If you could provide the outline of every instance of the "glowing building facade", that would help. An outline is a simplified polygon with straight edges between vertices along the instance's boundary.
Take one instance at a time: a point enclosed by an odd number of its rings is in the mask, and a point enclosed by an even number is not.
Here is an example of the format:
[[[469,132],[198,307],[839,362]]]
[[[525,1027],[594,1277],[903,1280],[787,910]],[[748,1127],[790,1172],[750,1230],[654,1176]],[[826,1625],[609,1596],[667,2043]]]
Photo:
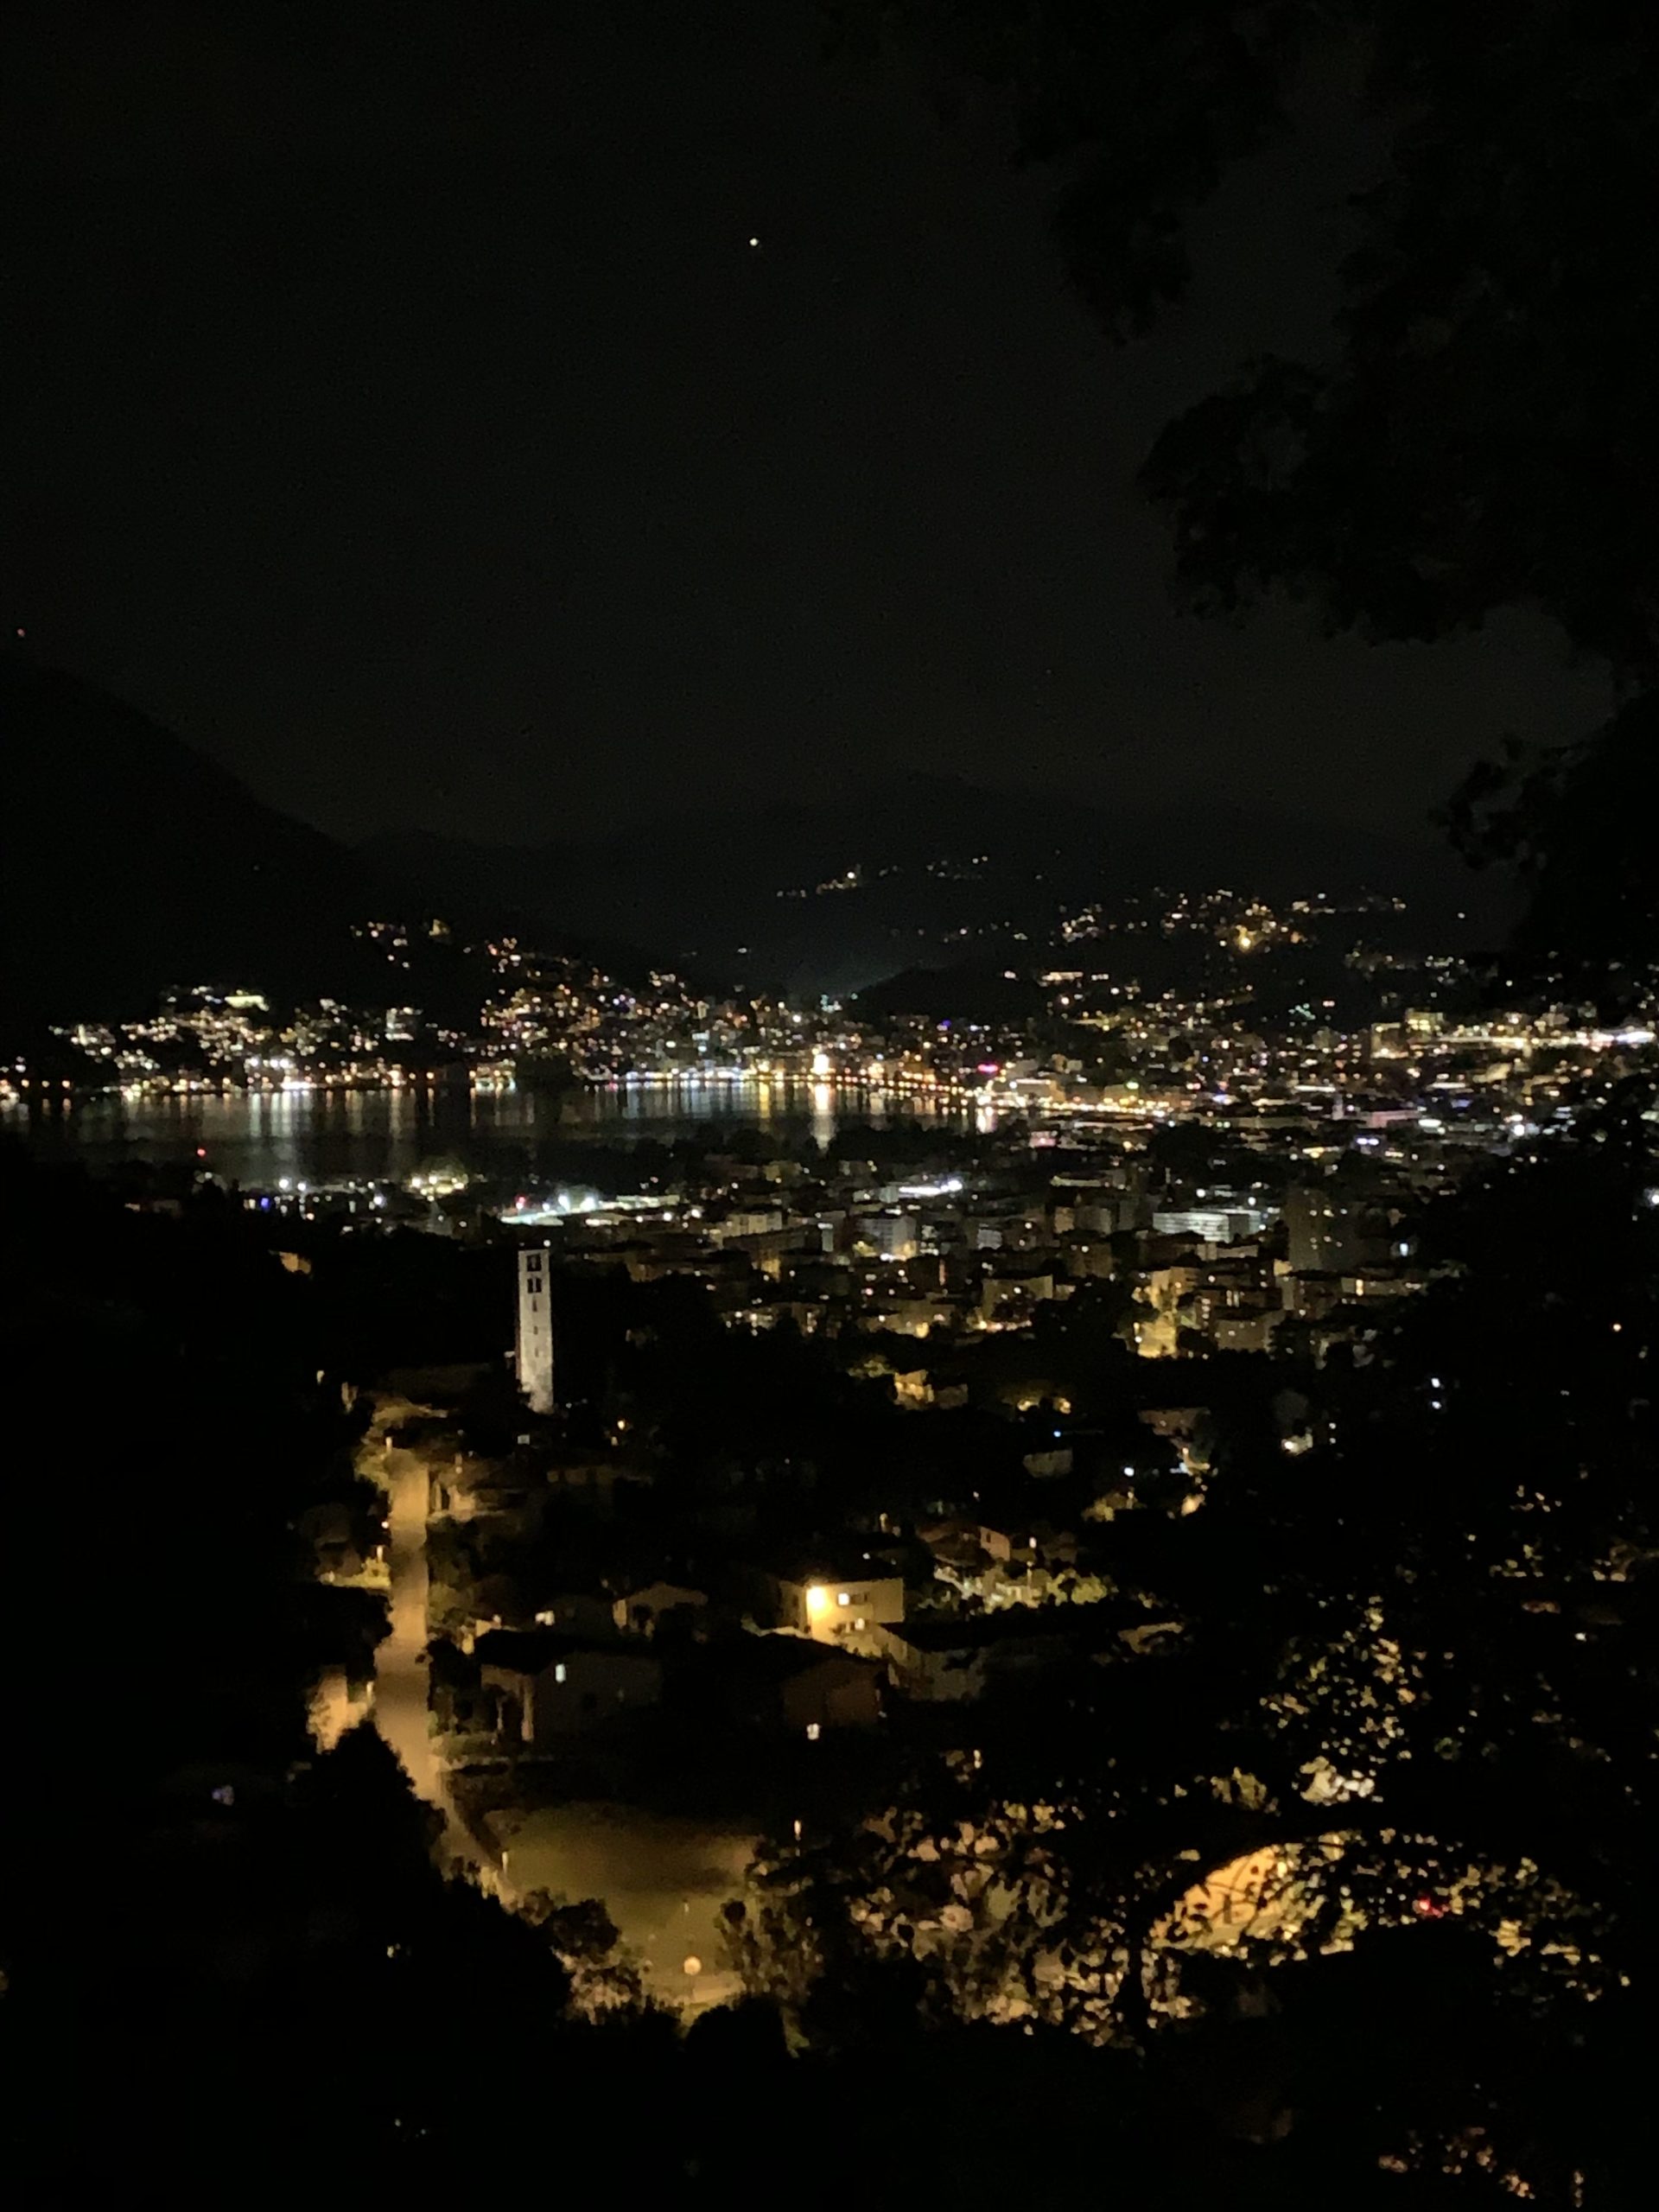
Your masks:
[[[546,1416],[554,1411],[554,1343],[547,1274],[548,1254],[544,1248],[531,1248],[519,1251],[516,1352],[518,1384],[531,1411]]]

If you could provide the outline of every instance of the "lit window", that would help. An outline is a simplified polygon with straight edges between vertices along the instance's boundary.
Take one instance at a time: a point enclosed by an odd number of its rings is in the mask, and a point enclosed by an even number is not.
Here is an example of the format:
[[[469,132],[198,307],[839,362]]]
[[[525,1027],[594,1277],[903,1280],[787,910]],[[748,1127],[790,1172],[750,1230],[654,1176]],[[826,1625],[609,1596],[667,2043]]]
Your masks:
[[[807,1725],[805,1733],[809,1741],[817,1741],[822,1732],[820,1724],[814,1722]]]
[[[845,1591],[842,1591],[837,1593],[837,1605],[843,1608],[848,1607],[851,1601],[849,1593]]]
[[[565,1662],[556,1662],[555,1669],[555,1681],[558,1684],[563,1684],[567,1679],[567,1668]]]

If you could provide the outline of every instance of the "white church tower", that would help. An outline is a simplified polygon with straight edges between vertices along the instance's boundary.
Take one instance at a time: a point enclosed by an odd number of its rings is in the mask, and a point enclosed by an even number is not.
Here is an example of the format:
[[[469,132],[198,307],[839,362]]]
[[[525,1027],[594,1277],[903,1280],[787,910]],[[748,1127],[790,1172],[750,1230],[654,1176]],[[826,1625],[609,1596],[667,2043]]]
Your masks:
[[[531,1411],[545,1416],[554,1412],[554,1344],[547,1276],[548,1252],[541,1247],[519,1251],[516,1354],[518,1384]]]

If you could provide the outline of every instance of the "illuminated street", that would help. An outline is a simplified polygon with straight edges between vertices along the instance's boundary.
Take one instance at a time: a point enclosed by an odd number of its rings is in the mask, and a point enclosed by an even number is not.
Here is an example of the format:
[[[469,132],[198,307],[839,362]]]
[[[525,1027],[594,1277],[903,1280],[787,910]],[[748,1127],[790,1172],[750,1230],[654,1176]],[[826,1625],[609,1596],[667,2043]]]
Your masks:
[[[736,1995],[736,1977],[720,1965],[719,1917],[721,1905],[740,1892],[753,1841],[750,1836],[613,1806],[582,1805],[527,1814],[498,1813],[471,1831],[461,1814],[429,1728],[427,1528],[428,1472],[421,1455],[385,1440],[418,1409],[397,1402],[382,1408],[363,1449],[362,1464],[385,1488],[388,1498],[387,1554],[391,1579],[389,1633],[378,1649],[373,1721],[421,1796],[444,1815],[443,1857],[451,1866],[464,1866],[503,1898],[540,1889],[571,1903],[597,1897],[619,1929],[623,1948],[637,1961],[652,1994],[681,2010],[701,2010]],[[684,1972],[690,1959],[701,1968],[694,1978]]]
[[[417,1794],[445,1815],[443,1853],[448,1863],[480,1868],[484,1856],[460,1815],[429,1732],[428,1605],[429,1579],[426,1548],[429,1477],[418,1454],[384,1442],[389,1421],[385,1408],[363,1451],[363,1468],[385,1487],[388,1499],[387,1554],[391,1580],[388,1635],[378,1648],[372,1714],[376,1726],[398,1758]],[[395,1411],[404,1415],[413,1409],[400,1406]]]

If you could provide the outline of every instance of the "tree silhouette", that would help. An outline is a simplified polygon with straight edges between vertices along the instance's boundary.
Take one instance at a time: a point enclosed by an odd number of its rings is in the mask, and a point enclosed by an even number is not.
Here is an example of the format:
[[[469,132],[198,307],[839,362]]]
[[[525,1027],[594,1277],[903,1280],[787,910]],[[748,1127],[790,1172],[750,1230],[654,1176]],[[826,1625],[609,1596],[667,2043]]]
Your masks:
[[[1633,213],[1647,203],[1659,105],[1659,25],[1640,8],[1584,9],[1569,0],[1476,0],[1451,10],[1426,0],[842,0],[837,11],[849,41],[893,23],[944,60],[953,98],[989,86],[1012,122],[1023,160],[1046,166],[1055,184],[1055,233],[1077,287],[1110,334],[1128,337],[1186,289],[1186,224],[1236,160],[1288,130],[1309,56],[1339,59],[1355,84],[1354,123],[1380,134],[1376,181],[1357,196],[1332,350],[1317,363],[1268,357],[1168,425],[1147,461],[1143,481],[1173,517],[1178,585],[1199,611],[1233,612],[1272,592],[1301,600],[1327,626],[1379,639],[1433,640],[1471,630],[1502,607],[1541,610],[1574,648],[1601,659],[1632,696],[1615,721],[1560,755],[1485,763],[1451,805],[1450,820],[1470,857],[1513,865],[1534,898],[1510,964],[1521,979],[1622,1004],[1659,960],[1659,917],[1646,847],[1656,788],[1650,690],[1659,677],[1659,565],[1650,520],[1659,487],[1659,425],[1649,397],[1659,322],[1659,244]]]
[[[1243,2046],[1268,2064],[1261,2108],[1236,2125],[1287,2130],[1286,2184],[1315,2144],[1356,2188],[1382,2170],[1464,2190],[1518,2188],[1567,2205],[1596,2174],[1611,2203],[1642,2156],[1637,2110],[1592,2085],[1599,2065],[1628,2079],[1626,2042],[1659,1960],[1648,1868],[1659,1803],[1659,1655],[1653,1576],[1659,1458],[1650,1379],[1659,1345],[1659,1154],[1647,1091],[1634,1084],[1596,1112],[1484,1170],[1421,1224],[1444,1279],[1379,1327],[1369,1364],[1325,1368],[1306,1378],[1313,1449],[1287,1457],[1266,1417],[1222,1422],[1205,1504],[1147,1565],[1185,1635],[1174,1656],[1084,1669],[986,1700],[959,1720],[953,1753],[918,1755],[901,1788],[763,1850],[734,1938],[745,1975],[838,2049],[861,2017],[869,1976],[906,1979],[911,2012],[937,2024],[1022,2020],[1140,2054],[1148,2080],[1207,2097]],[[1267,2006],[1273,2038],[1249,2023]]]

